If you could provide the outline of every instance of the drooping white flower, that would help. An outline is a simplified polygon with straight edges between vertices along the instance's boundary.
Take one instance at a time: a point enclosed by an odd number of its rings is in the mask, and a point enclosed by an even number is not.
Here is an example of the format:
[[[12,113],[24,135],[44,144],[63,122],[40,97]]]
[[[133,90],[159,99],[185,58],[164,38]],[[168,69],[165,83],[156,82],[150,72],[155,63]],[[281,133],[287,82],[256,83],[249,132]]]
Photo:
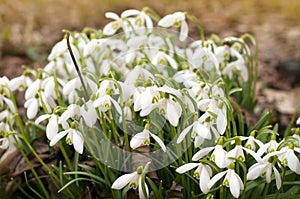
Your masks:
[[[278,156],[278,157],[281,162],[284,166],[288,166],[291,170],[299,175],[300,175],[300,161],[298,157],[296,155],[294,149],[295,148],[293,144],[292,144],[289,146],[284,147],[279,151],[283,153]]]
[[[171,125],[176,127],[177,126],[182,113],[182,109],[180,105],[173,96],[167,94],[165,98],[161,98],[158,102],[158,106],[160,111],[165,118],[169,121]]]
[[[188,35],[188,26],[185,20],[186,19],[185,14],[186,13],[180,12],[175,12],[175,13],[167,15],[161,19],[158,23],[159,26],[168,28],[169,27],[173,26],[174,27],[180,27],[180,41],[185,41]]]
[[[250,136],[246,137],[247,136],[241,136],[240,138],[243,142],[243,140],[247,140],[247,141],[244,146],[246,147],[244,148],[252,149],[250,150],[256,151],[256,143],[259,147],[260,148],[264,147],[264,144],[259,140],[254,137],[255,133],[255,131],[254,131],[252,132],[251,132]]]
[[[209,128],[206,127],[200,119],[196,119],[193,123],[184,129],[180,134],[177,140],[177,143],[181,143],[189,131],[192,129],[192,132],[191,137],[196,139],[194,143],[195,147],[199,147],[204,141],[206,139],[210,140],[212,137]]]
[[[137,171],[133,172],[134,173],[125,174],[116,179],[112,185],[112,189],[116,189],[119,190],[123,188],[124,188],[128,183],[130,188],[137,189],[138,187],[139,198],[142,199],[149,198],[149,191],[146,183],[144,182],[143,184],[142,179],[142,168],[140,167],[138,167]],[[146,191],[146,195],[145,196],[142,188],[143,185]]]
[[[194,53],[191,60],[192,66],[196,69],[202,68],[209,72],[215,69],[218,74],[219,72],[219,63],[217,58],[215,55],[209,48],[204,47],[202,48],[197,48]]]
[[[210,180],[211,175],[212,177],[212,172],[211,168],[207,165],[202,163],[189,163],[185,164],[176,169],[176,173],[177,172],[181,174],[186,172],[192,169],[196,168],[195,172],[194,173],[194,178],[195,176],[198,180],[199,178],[199,185],[202,192],[206,194],[207,193],[209,192],[208,183]]]
[[[132,149],[136,149],[137,148],[144,144],[145,145],[149,145],[150,143],[150,136],[157,142],[164,152],[166,152],[166,147],[161,139],[157,136],[149,131],[150,125],[148,124],[147,123],[143,131],[133,136],[130,142],[130,146]]]
[[[235,172],[233,164],[232,163],[228,169],[228,170],[221,172],[217,174],[209,181],[208,186],[209,189],[226,174],[226,175],[223,181],[223,185],[229,187],[231,194],[236,198],[238,198],[240,194],[241,191],[244,190],[244,186],[243,182],[238,174],[236,173]]]
[[[156,103],[157,103],[160,96],[157,86],[150,86],[148,87],[147,87],[141,91],[137,90],[134,95],[134,111],[136,112],[142,110],[142,111]],[[146,112],[149,114],[151,111],[151,110]],[[143,116],[144,116],[148,114],[143,114]]]
[[[91,128],[94,126],[97,120],[97,113],[94,107],[94,102],[93,100],[89,100],[89,101],[83,104],[80,108],[80,113],[84,120],[87,126]]]
[[[53,137],[50,142],[50,146],[54,146],[57,142],[67,135],[66,139],[66,143],[73,146],[76,151],[81,154],[83,153],[84,145],[84,140],[83,136],[81,132],[75,129],[75,123],[72,123],[70,128],[66,130],[60,132]]]
[[[45,114],[40,116],[35,120],[35,124],[38,124],[43,121],[47,119],[49,119],[49,121],[46,127],[46,135],[49,140],[51,140],[58,132],[58,115],[54,114]]]
[[[31,78],[29,77],[28,76],[28,75],[23,74],[10,80],[9,85],[10,89],[13,91],[18,90],[22,91],[28,87],[32,82]]]
[[[277,150],[279,144],[276,139],[276,136],[272,135],[271,140],[267,143],[266,143],[262,146],[261,146],[257,152],[258,155],[261,156],[265,153],[267,153],[265,152],[269,153],[273,152]]]
[[[211,161],[215,162],[218,167],[220,168],[224,168],[229,165],[228,163],[228,159],[226,156],[227,152],[223,149],[222,142],[223,142],[221,138],[222,137],[220,137],[216,146],[212,147],[207,147],[200,150],[195,154],[193,155],[192,159],[193,161],[197,161],[203,157],[205,156],[212,151],[214,151],[213,152],[210,157]]]
[[[130,10],[125,10],[125,11],[121,13],[121,17],[124,18],[135,16],[137,17],[135,18],[134,19],[134,25],[138,27],[143,27],[145,23],[147,29],[150,29],[150,31],[153,27],[153,23],[151,19],[146,13],[145,11],[141,11],[133,9],[128,9]]]
[[[151,63],[157,67],[158,69],[166,67],[169,64],[173,69],[177,69],[178,67],[178,65],[176,61],[169,55],[163,52],[159,52],[161,51],[157,52],[151,61]]]
[[[68,95],[73,91],[82,87],[82,83],[79,77],[75,77],[75,78],[71,80],[66,83],[63,89],[63,93],[64,95]],[[90,88],[93,93],[95,93],[97,90],[97,84],[92,80],[86,76],[83,76],[83,80],[85,85],[89,88]]]
[[[112,105],[113,104],[117,111],[121,116],[122,113],[121,108],[118,102],[109,95],[107,94],[103,95],[105,96],[100,97],[93,102],[93,106],[96,108],[97,108],[102,112],[106,112],[111,109]]]
[[[111,36],[109,35],[111,35],[115,34],[123,25],[122,17],[121,19],[116,13],[110,12],[106,12],[105,15],[106,19],[107,18],[115,20],[105,25],[105,27],[103,29],[103,34]]]
[[[278,171],[274,165],[274,157],[272,156],[278,155],[283,152],[276,151],[268,154],[262,158],[256,153],[251,150],[247,150],[247,152],[251,154],[255,159],[257,162],[250,167],[247,174],[247,180],[253,180],[261,176],[265,176],[267,184],[271,182],[271,178],[272,172],[273,171],[275,176],[276,184],[277,189],[280,189],[281,185],[282,187],[281,177]]]

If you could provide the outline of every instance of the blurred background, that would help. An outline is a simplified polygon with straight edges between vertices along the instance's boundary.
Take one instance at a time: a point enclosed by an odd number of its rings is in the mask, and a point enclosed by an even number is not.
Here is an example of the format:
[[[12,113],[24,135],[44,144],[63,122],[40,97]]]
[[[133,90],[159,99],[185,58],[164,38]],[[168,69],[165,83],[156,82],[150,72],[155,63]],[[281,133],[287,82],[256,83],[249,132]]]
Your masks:
[[[119,14],[126,9],[132,8],[141,9],[146,6],[151,8],[161,16],[177,11],[186,11],[198,18],[203,25],[206,35],[217,34],[222,37],[229,36],[240,36],[244,33],[252,33],[256,38],[259,45],[259,83],[257,95],[260,104],[263,108],[270,106],[281,116],[291,114],[300,101],[299,79],[300,75],[300,0],[212,0],[206,1],[202,0],[161,0],[157,1],[141,0],[75,0],[71,1],[57,0],[0,0],[0,75],[12,77],[22,73],[21,65],[25,64],[34,67],[43,67],[47,61],[47,57],[53,45],[63,37],[62,29],[68,29],[74,31],[80,31],[85,27],[100,29],[110,20],[104,19],[104,13],[110,10]],[[192,25],[191,38],[199,39],[195,29]]]

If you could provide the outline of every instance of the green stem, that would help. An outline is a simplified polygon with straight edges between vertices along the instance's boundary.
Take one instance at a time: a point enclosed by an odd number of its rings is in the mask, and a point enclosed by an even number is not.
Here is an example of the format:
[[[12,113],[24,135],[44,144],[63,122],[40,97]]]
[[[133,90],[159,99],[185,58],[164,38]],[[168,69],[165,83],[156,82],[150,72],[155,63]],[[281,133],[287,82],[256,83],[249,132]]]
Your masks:
[[[112,112],[113,111],[109,110],[109,116],[111,123],[112,132],[114,137],[115,143],[117,145],[119,145],[119,142],[118,135],[114,121],[113,114],[112,116]]]
[[[73,171],[73,166],[66,152],[62,143],[60,141],[59,143],[59,147],[67,164],[71,171],[72,169]]]
[[[267,183],[264,189],[263,196],[264,199],[266,199],[267,194],[269,190],[270,184],[271,183]]]

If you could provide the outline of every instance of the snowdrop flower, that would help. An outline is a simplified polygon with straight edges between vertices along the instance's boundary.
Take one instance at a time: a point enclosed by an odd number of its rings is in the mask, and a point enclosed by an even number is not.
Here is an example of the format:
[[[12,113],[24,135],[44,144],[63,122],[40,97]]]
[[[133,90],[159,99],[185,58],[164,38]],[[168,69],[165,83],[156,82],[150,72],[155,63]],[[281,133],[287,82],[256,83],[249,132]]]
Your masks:
[[[55,77],[51,76],[43,80],[43,81],[41,85],[42,89],[43,87],[43,92],[44,92],[46,97],[48,98],[50,97],[54,99],[58,98],[57,97],[55,85],[55,80],[56,82],[57,81],[60,86],[62,87],[66,86],[65,85],[64,81],[63,81],[60,79],[56,77],[56,80],[54,78]]]
[[[103,34],[111,36],[109,35],[111,35],[115,34],[123,25],[122,17],[121,19],[116,13],[110,12],[106,12],[105,15],[106,19],[107,18],[115,20],[105,25],[105,27],[103,29]]]
[[[63,89],[63,93],[64,95],[68,95],[73,91],[82,87],[82,83],[79,77],[75,77],[75,78],[71,80],[66,83]],[[98,87],[96,83],[92,80],[86,76],[84,75],[83,74],[83,78],[85,85],[86,85],[90,88],[93,93],[95,93],[96,92]]]
[[[257,152],[258,155],[261,156],[266,152],[269,153],[276,151],[279,145],[279,144],[276,139],[276,136],[274,135],[272,135],[271,140],[267,143],[260,147],[260,148]]]
[[[186,18],[185,13],[181,12],[175,12],[175,13],[167,15],[161,19],[158,23],[159,26],[167,28],[172,26],[176,27],[180,27],[180,41],[185,41],[188,35],[188,26],[185,20]]]
[[[129,73],[127,73],[125,78],[124,83],[128,85],[134,85],[134,82],[138,79],[140,79],[145,80],[149,78],[152,79],[155,77],[147,70],[138,65],[139,66],[135,66]],[[100,87],[101,89],[101,86]]]
[[[300,147],[300,128],[296,128],[294,134],[291,136],[297,140],[295,141],[296,143],[295,142],[296,147]]]
[[[272,172],[273,171],[275,175],[276,185],[277,189],[281,189],[280,188],[282,185],[281,178],[280,174],[274,165],[275,165],[274,158],[273,156],[278,155],[283,152],[276,151],[268,154],[262,158],[256,153],[251,150],[247,150],[248,154],[249,153],[256,159],[257,163],[253,164],[249,169],[247,175],[247,180],[253,180],[261,176],[265,176],[267,184],[271,182],[271,178]]]
[[[248,70],[245,63],[244,59],[240,53],[235,50],[231,48],[230,50],[230,54],[238,59],[232,62],[228,63],[222,72],[222,74],[224,74],[228,75],[231,80],[234,70],[238,70],[240,72],[242,79],[246,82],[248,79]]]
[[[84,120],[87,126],[91,128],[94,126],[97,121],[97,113],[94,107],[94,102],[93,100],[89,100],[89,101],[83,104],[80,108],[80,113]]]
[[[214,151],[213,152],[210,157],[211,161],[215,162],[218,167],[220,168],[224,168],[228,165],[228,160],[226,156],[227,152],[223,149],[223,139],[224,138],[220,137],[216,146],[212,147],[207,147],[200,150],[195,154],[194,155],[192,158],[193,161],[197,161],[212,151]]]
[[[100,86],[97,92],[98,96],[100,97],[105,96],[106,93],[109,92],[113,93],[115,90],[115,86],[113,81],[111,80],[103,80],[102,82],[101,80]]]
[[[209,192],[208,183],[210,180],[211,175],[212,177],[212,172],[211,168],[207,165],[202,163],[188,163],[184,165],[183,165],[176,169],[176,172],[182,174],[192,169],[196,168],[195,172],[194,173],[194,178],[195,176],[198,180],[199,178],[199,185],[202,192],[206,194]]]
[[[35,124],[38,124],[43,121],[47,119],[49,119],[49,121],[46,127],[46,135],[49,140],[51,140],[58,132],[58,115],[54,114],[45,114],[40,116],[35,120]]]
[[[127,121],[132,121],[132,115],[133,115],[130,105],[129,105],[126,103],[124,107],[124,111],[123,109],[124,114],[122,118],[122,115],[119,119],[119,123],[122,123],[122,120],[124,116],[124,120]]]
[[[169,121],[171,125],[175,127],[177,126],[182,113],[182,109],[180,105],[173,96],[171,96],[167,93],[165,93],[165,98],[160,99],[158,102],[158,106],[163,116]]]
[[[83,153],[84,145],[84,141],[83,136],[80,131],[76,130],[75,126],[76,126],[75,122],[72,122],[71,127],[68,129],[60,132],[53,137],[50,142],[50,146],[53,146],[60,140],[65,136],[67,135],[66,139],[66,143],[73,146],[76,151],[81,154]]]
[[[173,69],[177,69],[178,67],[178,65],[176,61],[170,56],[163,52],[159,52],[161,51],[157,52],[156,54],[153,58],[151,62],[154,65],[159,69],[162,67],[167,66],[169,63],[170,65]]]
[[[255,131],[253,131],[251,132],[249,137],[241,136],[240,138],[243,142],[243,140],[247,140],[247,141],[244,146],[246,147],[244,148],[252,149],[250,150],[256,151],[256,144],[260,147],[258,148],[263,148],[264,146],[264,144],[259,140],[254,137],[255,135]]]
[[[22,91],[28,87],[32,82],[31,78],[25,73],[21,74],[23,75],[14,78],[10,80],[9,85],[10,89],[13,91],[18,90]]]
[[[98,108],[101,112],[106,112],[111,109],[112,105],[111,105],[112,103],[115,107],[117,111],[121,116],[122,113],[121,108],[118,102],[111,97],[110,95],[106,94],[104,96],[100,97],[93,102],[93,104],[94,108]]]
[[[5,76],[1,77],[0,78],[0,89],[2,93],[0,93],[6,95],[4,96],[9,96],[9,92],[10,94],[9,90],[10,86],[9,88],[10,80]]]
[[[119,190],[123,188],[124,188],[128,183],[130,188],[137,189],[138,187],[139,198],[142,199],[149,198],[149,191],[146,183],[144,182],[142,182],[142,177],[143,169],[142,167],[138,167],[136,171],[132,173],[126,174],[123,175],[116,179],[115,181],[112,185],[112,189],[116,189]],[[144,195],[143,188],[141,187],[144,187],[146,191],[146,195]]]
[[[143,11],[136,10],[134,9],[130,9],[123,12],[122,11],[121,17],[124,18],[130,17],[132,16],[136,16],[134,23],[134,25],[138,26],[139,27],[143,27],[144,23],[146,23],[146,27],[151,30],[153,27],[153,23],[151,19],[146,13],[143,9]]]
[[[37,93],[36,96],[33,98],[28,99],[24,104],[24,107],[27,108],[27,115],[28,119],[33,119],[37,114],[39,110],[40,106],[39,97]]]
[[[29,85],[25,93],[25,100],[27,100],[31,98],[34,98],[35,96],[42,87],[41,88],[42,83],[41,74],[39,74],[39,76],[33,83]]]
[[[235,158],[240,160],[244,162],[245,161],[245,157],[244,152],[243,153],[244,148],[241,144],[241,141],[239,137],[237,139],[236,137],[235,144],[236,144],[234,148],[229,151],[226,155],[226,157],[230,160],[227,162],[231,162],[230,163],[234,161],[234,160],[230,158]]]
[[[226,175],[223,181],[223,185],[229,187],[231,194],[236,198],[238,198],[240,194],[241,191],[244,190],[244,186],[243,182],[238,174],[235,173],[234,166],[235,168],[234,163],[231,163],[228,169],[228,170],[221,172],[217,174],[209,181],[208,186],[209,189],[219,180],[226,174]]]
[[[299,175],[300,175],[300,163],[299,159],[296,155],[294,149],[295,147],[292,143],[290,146],[284,147],[280,150],[280,152],[284,152],[278,156],[279,159],[284,166],[288,166],[291,170]]]
[[[207,128],[200,119],[201,118],[197,119],[195,117],[195,121],[189,126],[184,129],[180,134],[177,140],[177,143],[181,143],[188,132],[192,129],[192,135],[191,133],[192,138],[195,138],[195,142],[194,143],[195,147],[199,147],[204,141],[206,139],[210,140],[212,137],[209,128]]]
[[[135,149],[139,147],[144,144],[145,145],[149,145],[150,143],[150,136],[157,142],[164,152],[166,152],[166,148],[162,140],[157,136],[149,131],[150,127],[150,125],[151,124],[147,123],[143,131],[133,136],[130,142],[130,147],[133,149]]]
[[[202,48],[197,48],[194,53],[191,60],[192,66],[196,69],[202,68],[209,72],[213,70],[214,69],[216,69],[216,72],[219,73],[219,63],[217,58],[209,48],[204,47]]]
[[[157,103],[160,96],[157,86],[153,85],[155,86],[151,86],[147,87],[141,91],[141,92],[137,90],[134,95],[134,111],[136,112],[141,110],[142,111],[149,107],[155,103]],[[145,113],[142,112],[140,113],[142,117],[143,116],[147,115],[146,113],[151,113],[151,109],[150,112],[148,111]]]

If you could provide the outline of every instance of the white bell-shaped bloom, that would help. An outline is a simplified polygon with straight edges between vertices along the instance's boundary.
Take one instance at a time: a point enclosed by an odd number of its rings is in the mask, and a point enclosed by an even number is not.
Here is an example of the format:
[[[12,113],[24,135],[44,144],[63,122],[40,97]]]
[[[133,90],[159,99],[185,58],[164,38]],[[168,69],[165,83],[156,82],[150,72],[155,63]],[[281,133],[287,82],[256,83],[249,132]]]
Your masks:
[[[180,27],[180,41],[185,41],[188,35],[188,26],[186,20],[185,22],[186,16],[185,18],[185,13],[181,12],[175,12],[175,13],[167,15],[161,19],[158,23],[159,26],[168,28],[169,27],[173,26],[174,27]]]
[[[176,172],[182,174],[192,169],[196,168],[194,175],[198,180],[199,178],[199,185],[202,192],[206,194],[209,192],[208,183],[210,180],[211,175],[212,177],[212,172],[211,168],[207,165],[202,163],[189,163],[185,164],[176,169]]]
[[[130,142],[130,147],[133,149],[135,149],[143,145],[149,145],[150,143],[150,136],[157,142],[164,152],[166,152],[166,147],[161,139],[157,136],[149,131],[149,124],[146,124],[146,125],[143,131],[133,136]]]
[[[295,148],[292,144],[291,146],[287,146],[282,148],[280,151],[280,152],[284,152],[278,156],[279,159],[284,166],[288,166],[291,170],[299,175],[300,175],[300,163],[299,159],[295,153],[294,148]]]
[[[149,198],[149,191],[146,183],[142,184],[142,173],[140,172],[135,171],[135,172],[129,174],[125,174],[116,179],[112,185],[112,189],[116,189],[119,190],[123,188],[127,185],[129,184],[129,187],[135,189],[139,188],[138,189],[139,197],[141,199]],[[145,196],[142,187],[142,186],[144,186],[146,191],[146,195]]]
[[[53,137],[50,142],[50,146],[54,146],[57,142],[67,135],[66,140],[67,144],[72,145],[77,152],[81,154],[83,153],[84,145],[84,141],[83,136],[80,131],[76,130],[74,126],[72,125],[71,124],[71,128],[68,129],[60,132]]]
[[[131,16],[136,16],[136,17],[134,21],[134,25],[138,27],[144,27],[142,26],[146,25],[146,28],[151,30],[153,27],[153,23],[151,18],[143,11],[141,11],[133,9],[128,9],[130,10],[125,10],[125,11],[121,13],[121,17],[124,18],[133,17]]]
[[[267,183],[270,183],[271,181],[272,172],[273,170],[275,177],[277,190],[278,188],[279,190],[282,185],[281,178],[280,174],[274,165],[273,160],[274,162],[274,160],[273,156],[278,155],[283,152],[276,151],[268,154],[262,158],[256,153],[251,150],[246,151],[251,154],[255,159],[257,162],[250,167],[247,174],[247,180],[253,180],[261,176],[261,177],[265,177]]]
[[[214,147],[207,147],[200,150],[195,154],[193,155],[192,159],[193,161],[197,161],[205,156],[212,151],[213,151],[210,158],[213,162],[215,162],[218,167],[220,168],[224,168],[228,165],[228,160],[226,156],[227,152],[223,149],[222,145],[218,144]]]
[[[23,74],[10,80],[9,85],[10,89],[13,91],[18,90],[22,91],[28,87],[32,82],[31,78],[26,75]]]
[[[232,168],[228,168],[228,170],[221,172],[217,174],[209,181],[208,186],[209,189],[226,174],[226,175],[223,181],[223,185],[229,187],[231,194],[236,198],[238,198],[240,194],[241,191],[244,190],[244,186],[243,182],[238,174],[236,174],[234,169]]]
[[[121,19],[116,13],[110,12],[106,12],[105,15],[106,19],[107,18],[115,20],[105,25],[105,27],[103,29],[103,34],[111,36],[109,35],[111,35],[115,34],[123,25],[122,17]]]
[[[102,112],[106,112],[111,109],[112,105],[113,104],[117,111],[121,116],[122,113],[121,108],[118,102],[111,97],[111,96],[107,94],[105,95],[101,97],[100,97],[93,102],[93,106],[96,108],[97,108]]]
[[[58,126],[58,115],[54,114],[45,114],[40,116],[35,120],[35,124],[38,124],[43,121],[47,119],[49,119],[49,121],[46,127],[46,135],[49,140],[50,140],[57,134],[59,129]]]

